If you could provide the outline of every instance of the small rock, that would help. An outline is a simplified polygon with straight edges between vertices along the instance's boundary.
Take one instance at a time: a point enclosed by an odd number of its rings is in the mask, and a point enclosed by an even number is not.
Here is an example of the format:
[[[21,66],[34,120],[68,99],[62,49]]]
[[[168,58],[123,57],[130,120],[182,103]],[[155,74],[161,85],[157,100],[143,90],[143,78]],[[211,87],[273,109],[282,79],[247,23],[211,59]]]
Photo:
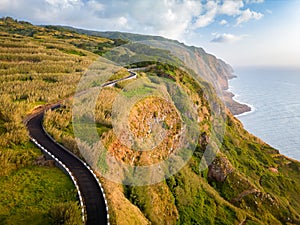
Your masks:
[[[224,156],[220,156],[216,158],[210,166],[209,164],[208,171],[208,179],[210,180],[214,180],[220,182],[224,182],[227,176],[234,170],[233,167],[227,158],[223,157]]]
[[[33,163],[33,165],[43,166],[54,167],[55,165],[55,161],[53,160],[47,160],[45,156],[43,155],[39,156]]]
[[[269,170],[270,171],[274,173],[278,173],[278,169],[273,167],[270,167]]]

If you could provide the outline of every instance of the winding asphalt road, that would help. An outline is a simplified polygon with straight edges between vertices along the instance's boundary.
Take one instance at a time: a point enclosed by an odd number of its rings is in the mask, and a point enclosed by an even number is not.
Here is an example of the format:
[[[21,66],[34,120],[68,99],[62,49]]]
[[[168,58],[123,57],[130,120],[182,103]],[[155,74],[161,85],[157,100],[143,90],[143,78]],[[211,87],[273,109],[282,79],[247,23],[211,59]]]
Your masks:
[[[51,153],[59,160],[64,163],[67,168],[69,169],[76,180],[83,199],[87,216],[86,223],[88,225],[108,225],[107,215],[107,211],[104,197],[98,182],[88,168],[84,165],[82,161],[72,154],[53,141],[44,131],[42,125],[44,110],[36,115],[27,122],[27,127],[32,138],[38,141],[38,143],[46,149]],[[60,107],[57,104],[56,107]]]
[[[87,168],[81,160],[64,148],[59,145],[45,133],[42,125],[44,113],[46,109],[45,109],[30,116],[25,122],[29,131],[30,137],[35,140],[44,148],[65,165],[70,171],[75,178],[77,183],[79,187],[80,192],[84,202],[85,210],[87,215],[86,224],[89,225],[105,225],[109,224],[108,217],[108,212],[106,206],[104,195],[98,182],[95,178],[91,171]],[[112,86],[121,81],[132,79],[136,78],[137,74],[130,70],[127,71],[131,74],[128,77],[122,78],[102,85],[102,87],[108,86]],[[59,102],[51,107],[47,107],[52,109],[60,107]]]

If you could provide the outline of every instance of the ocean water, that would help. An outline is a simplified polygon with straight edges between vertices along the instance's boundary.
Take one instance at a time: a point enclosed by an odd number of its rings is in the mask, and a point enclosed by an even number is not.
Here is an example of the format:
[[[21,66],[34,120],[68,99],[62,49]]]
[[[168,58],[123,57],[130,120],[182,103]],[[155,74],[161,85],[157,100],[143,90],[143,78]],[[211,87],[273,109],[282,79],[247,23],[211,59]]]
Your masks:
[[[252,107],[252,112],[243,114],[236,117],[243,123],[245,128],[251,133],[260,138],[277,149],[283,154],[294,159],[300,160],[300,68],[266,68],[262,67],[256,68],[249,68],[243,67],[235,69],[236,78],[229,81],[229,89],[237,96],[233,97],[238,101],[247,104]]]

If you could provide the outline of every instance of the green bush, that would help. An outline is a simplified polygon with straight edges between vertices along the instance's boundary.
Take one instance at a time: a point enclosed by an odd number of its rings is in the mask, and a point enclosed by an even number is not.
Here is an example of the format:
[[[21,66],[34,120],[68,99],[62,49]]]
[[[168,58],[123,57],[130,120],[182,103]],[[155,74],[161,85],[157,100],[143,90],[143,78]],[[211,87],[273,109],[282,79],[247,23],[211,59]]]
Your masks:
[[[67,202],[65,203],[59,203],[53,206],[49,211],[50,224],[53,225],[82,225],[82,218],[80,208],[77,203],[71,202]]]

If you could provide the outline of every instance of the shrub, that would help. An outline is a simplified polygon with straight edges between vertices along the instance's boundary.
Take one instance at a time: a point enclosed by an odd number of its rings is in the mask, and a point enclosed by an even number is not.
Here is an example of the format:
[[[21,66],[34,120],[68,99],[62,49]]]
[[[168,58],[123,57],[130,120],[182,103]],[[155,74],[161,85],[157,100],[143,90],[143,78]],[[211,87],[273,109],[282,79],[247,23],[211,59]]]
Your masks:
[[[55,225],[81,225],[82,223],[81,213],[80,208],[77,203],[71,202],[67,202],[63,203],[59,203],[55,205],[49,210],[50,224]]]

